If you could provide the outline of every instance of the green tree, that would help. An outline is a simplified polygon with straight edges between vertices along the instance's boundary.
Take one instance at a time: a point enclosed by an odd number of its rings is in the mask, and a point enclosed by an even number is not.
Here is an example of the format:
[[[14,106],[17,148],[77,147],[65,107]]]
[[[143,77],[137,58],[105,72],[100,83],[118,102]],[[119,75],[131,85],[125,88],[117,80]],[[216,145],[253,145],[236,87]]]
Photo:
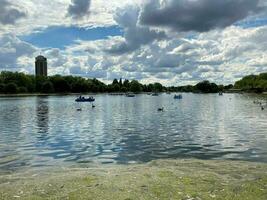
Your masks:
[[[119,83],[120,87],[122,87],[123,86],[122,79],[123,78],[120,78]]]
[[[163,87],[162,84],[158,83],[154,83],[154,87],[153,87],[156,93],[157,92],[162,92],[163,91]]]
[[[248,91],[254,92],[258,92],[260,93],[264,91],[267,91],[267,73],[261,73],[263,74],[255,75],[251,75],[243,77],[243,78],[235,83],[234,88],[243,90]]]
[[[142,90],[140,83],[138,81],[134,80],[130,82],[130,91],[133,92],[137,93],[142,91],[141,88]]]
[[[224,86],[224,89],[227,90],[232,89],[234,86],[231,84]]]
[[[35,79],[35,87],[34,91],[37,92],[42,92],[43,83],[45,83],[46,82],[48,78],[43,76],[36,76]]]
[[[60,76],[60,75],[56,75],[52,77],[51,76],[50,80],[53,84],[55,91],[55,92],[59,93],[63,93],[70,92],[71,90],[70,86],[66,80],[64,79],[65,78]]]
[[[41,91],[43,93],[54,93],[55,89],[54,91],[54,87],[51,81],[46,81],[42,84]]]
[[[25,87],[23,86],[18,88],[18,93],[28,93],[28,89]]]
[[[195,86],[196,90],[196,91],[206,93],[215,93],[219,91],[219,87],[214,83],[210,83],[210,82],[206,80],[207,81],[203,81],[199,83]]]
[[[123,83],[123,85],[126,89],[127,87],[128,92],[129,90],[130,84],[129,80],[125,79]]]
[[[118,80],[116,79],[114,79],[112,84],[115,85],[115,84],[119,84]]]
[[[7,83],[5,87],[5,93],[10,94],[14,94],[18,92],[18,89],[17,84],[16,84],[12,82],[11,83]]]
[[[72,85],[72,92],[78,93],[81,92],[88,92],[89,90],[89,84],[83,79],[81,80],[80,80],[76,82],[75,81]]]
[[[151,92],[155,90],[154,88],[154,84],[149,84],[147,87],[148,92]]]
[[[5,91],[5,84],[1,83],[0,84],[0,93],[4,93]]]

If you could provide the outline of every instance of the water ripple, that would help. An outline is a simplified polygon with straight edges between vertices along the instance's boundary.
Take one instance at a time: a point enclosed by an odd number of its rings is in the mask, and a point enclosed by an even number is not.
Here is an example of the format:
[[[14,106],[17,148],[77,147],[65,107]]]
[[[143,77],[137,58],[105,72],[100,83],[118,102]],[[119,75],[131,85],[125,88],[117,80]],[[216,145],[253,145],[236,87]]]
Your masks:
[[[135,98],[128,98],[120,96],[97,95],[94,109],[88,104],[78,104],[74,102],[75,96],[39,97],[30,97],[0,98],[0,170],[13,170],[30,167],[34,167],[81,164],[85,165],[96,162],[104,164],[111,163],[121,163],[125,164],[132,163],[148,162],[154,159],[169,158],[229,159],[267,162],[267,111],[262,111],[251,102],[259,98],[266,100],[266,97],[231,94],[227,94],[223,96],[195,94],[185,94],[182,101],[175,100],[169,95],[161,95],[157,98],[146,95],[139,95]],[[156,108],[164,106],[165,112],[158,112]],[[82,108],[82,112],[77,112],[77,108]]]

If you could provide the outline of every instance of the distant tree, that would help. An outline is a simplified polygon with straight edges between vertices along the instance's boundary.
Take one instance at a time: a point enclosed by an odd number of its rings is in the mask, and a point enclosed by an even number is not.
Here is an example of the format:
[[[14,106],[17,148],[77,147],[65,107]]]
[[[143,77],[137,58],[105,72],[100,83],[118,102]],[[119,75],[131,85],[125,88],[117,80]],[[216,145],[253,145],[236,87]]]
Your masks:
[[[89,87],[88,83],[84,80],[80,80],[78,81],[73,83],[72,86],[72,92],[76,93],[83,92],[87,92],[89,91]]]
[[[34,91],[37,92],[42,92],[43,82],[44,84],[47,80],[47,77],[41,76],[36,76],[35,79],[35,87]]]
[[[201,82],[199,83],[195,86],[196,90],[196,91],[204,93],[215,93],[219,91],[219,87],[214,83],[210,83],[210,82],[206,80],[206,81]]]
[[[120,92],[120,88],[121,88],[119,84],[113,84],[113,88],[114,92]]]
[[[224,90],[228,90],[233,88],[234,86],[231,84],[224,86]]]
[[[46,81],[42,84],[41,91],[43,93],[54,93],[55,89],[54,91],[54,87],[51,81]]]
[[[122,79],[123,78],[120,78],[119,83],[120,87],[122,87],[123,86]]]
[[[22,86],[23,87],[19,87],[18,89],[18,93],[28,93],[28,89],[27,88]]]
[[[143,92],[149,92],[148,89],[147,85],[145,83],[143,86]]]
[[[18,86],[27,88],[28,91],[33,92],[35,87],[34,78],[32,75],[27,75],[23,73],[15,72],[2,71],[0,74],[0,83],[6,84],[10,83],[14,83]]]
[[[207,92],[209,92],[209,88],[210,84],[209,81],[204,81],[199,83],[195,86],[196,90],[197,90],[201,92],[209,93]]]
[[[162,92],[163,91],[163,87],[162,84],[158,83],[154,83],[154,86],[153,87],[156,92]]]
[[[5,84],[1,83],[0,84],[0,93],[4,93],[5,91]]]
[[[124,88],[125,86],[129,91],[129,87],[130,83],[129,80],[125,79],[123,83]]]
[[[118,80],[116,79],[114,79],[112,84],[115,85],[115,84],[119,84]]]
[[[130,91],[133,92],[137,93],[142,91],[141,88],[142,90],[140,83],[138,81],[134,80],[130,82]]]
[[[259,79],[267,81],[267,73],[263,73],[259,75]]]
[[[263,74],[255,75],[251,75],[243,77],[243,78],[235,83],[234,88],[243,90],[247,91],[256,92],[260,93],[264,91],[267,91],[267,73],[261,73]]]
[[[126,87],[122,86],[121,88],[121,92],[127,92],[128,91]]]
[[[55,92],[60,93],[70,92],[71,90],[70,86],[66,80],[62,77],[58,75],[51,77],[50,80],[53,84],[54,86]]]
[[[154,84],[149,84],[147,87],[148,92],[151,92],[155,90],[154,88]]]
[[[215,83],[211,83],[210,86],[209,92],[212,93],[216,93],[224,89],[223,88],[222,86],[221,90]]]
[[[16,84],[12,82],[11,83],[7,83],[5,86],[5,90],[4,88],[5,92],[5,93],[10,94],[14,94],[18,92],[18,88]]]

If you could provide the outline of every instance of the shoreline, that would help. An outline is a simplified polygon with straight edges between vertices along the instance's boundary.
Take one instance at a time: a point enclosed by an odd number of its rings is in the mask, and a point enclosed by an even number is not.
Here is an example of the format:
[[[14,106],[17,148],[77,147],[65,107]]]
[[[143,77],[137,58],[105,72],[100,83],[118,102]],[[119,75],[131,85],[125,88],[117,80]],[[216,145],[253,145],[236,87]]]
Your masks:
[[[71,96],[78,95],[76,96],[83,95],[105,95],[118,96],[122,96],[128,93],[116,92],[110,93],[106,92],[103,92],[105,93],[28,93],[10,94],[0,94],[0,98],[3,97],[24,97],[45,96]],[[226,91],[223,93],[228,94],[252,94],[260,96],[263,95],[267,95],[267,92],[260,93],[246,92],[236,92]],[[171,94],[182,93],[203,94],[218,94],[216,93],[201,93],[183,92],[171,92]],[[134,93],[137,94],[151,94],[151,92],[142,92],[140,93]],[[159,94],[163,94],[167,92],[159,92]]]
[[[228,199],[239,200],[247,199],[264,200],[267,196],[267,164],[242,161],[234,161],[214,160],[179,159],[175,160],[157,160],[144,164],[95,166],[90,168],[64,168],[35,170],[3,175],[0,176],[0,199],[97,199],[116,199],[120,200],[147,199],[184,199],[188,200],[211,199]]]

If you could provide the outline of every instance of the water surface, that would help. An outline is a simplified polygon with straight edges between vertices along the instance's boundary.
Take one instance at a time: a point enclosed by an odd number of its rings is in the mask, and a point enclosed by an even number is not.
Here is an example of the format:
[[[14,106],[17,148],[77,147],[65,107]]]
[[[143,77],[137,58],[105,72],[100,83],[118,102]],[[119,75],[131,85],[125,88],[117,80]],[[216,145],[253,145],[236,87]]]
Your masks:
[[[175,100],[172,95],[163,94],[157,97],[145,95],[138,95],[134,98],[128,98],[124,96],[96,95],[96,107],[92,108],[90,103],[74,103],[75,96],[22,97],[0,97],[0,170],[10,170],[34,168],[49,166],[64,166],[73,165],[88,166],[94,163],[106,164],[111,163],[127,164],[132,163],[142,163],[157,159],[172,158],[225,159],[244,160],[262,162],[267,162],[267,108],[263,111],[252,101],[259,100],[267,103],[267,98],[262,96],[235,94],[226,94],[222,97],[215,94],[183,94],[183,100]],[[157,108],[164,106],[164,112],[158,112]],[[77,108],[82,108],[82,112],[78,112]]]

